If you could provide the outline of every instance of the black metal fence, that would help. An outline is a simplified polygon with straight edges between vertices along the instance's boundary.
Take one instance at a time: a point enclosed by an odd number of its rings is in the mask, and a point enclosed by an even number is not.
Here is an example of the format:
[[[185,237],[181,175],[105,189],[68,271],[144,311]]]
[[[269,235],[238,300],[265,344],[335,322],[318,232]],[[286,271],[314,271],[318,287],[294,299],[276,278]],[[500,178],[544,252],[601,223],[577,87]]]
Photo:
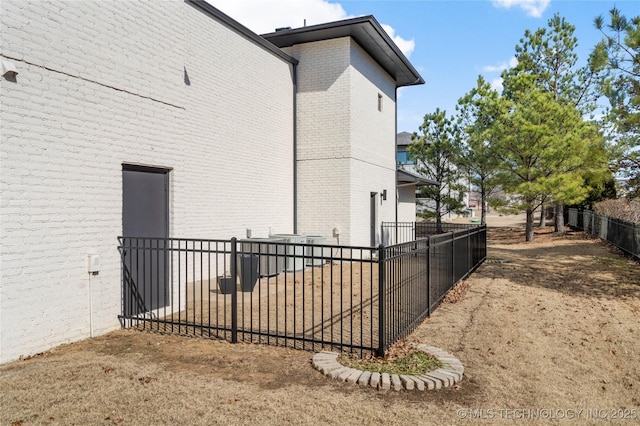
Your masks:
[[[442,301],[448,292],[456,283],[465,278],[486,259],[486,227],[485,225],[437,235],[426,238],[380,248],[381,281],[379,293],[385,296],[381,298],[380,307],[379,340],[378,353],[382,354],[392,344],[412,332]]]
[[[352,247],[258,240],[214,240],[119,237],[119,248],[122,258],[122,322],[124,327],[134,327],[163,332],[227,339],[232,342],[252,342],[315,350],[326,348],[354,351],[360,354],[375,352],[381,354],[394,342],[411,332],[441,301],[448,290],[482,263],[486,256],[486,227],[477,227],[391,246],[369,247]]]
[[[387,245],[398,244],[416,240],[439,234],[477,228],[477,224],[442,223],[439,230],[435,222],[382,222],[381,227],[382,234]]]
[[[631,223],[604,215],[600,215],[590,210],[586,210],[572,208],[568,209],[568,224],[573,227],[597,236],[615,245],[628,254],[640,259],[640,225]]]

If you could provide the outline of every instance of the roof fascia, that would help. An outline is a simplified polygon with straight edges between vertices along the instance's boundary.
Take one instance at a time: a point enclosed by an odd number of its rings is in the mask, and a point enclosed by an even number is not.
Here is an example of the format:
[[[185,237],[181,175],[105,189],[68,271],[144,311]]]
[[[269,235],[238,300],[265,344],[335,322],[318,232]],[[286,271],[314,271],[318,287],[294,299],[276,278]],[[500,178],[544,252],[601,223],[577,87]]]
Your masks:
[[[407,171],[406,170],[398,169],[397,172],[397,180],[399,181],[406,182],[406,184],[414,184],[417,186],[424,186],[437,185],[440,183],[438,182]],[[401,180],[400,176],[405,176],[411,178],[410,180]]]
[[[306,35],[316,32],[320,33],[330,30],[335,30],[352,28],[356,26],[369,24],[375,31],[380,38],[375,42],[380,46],[381,41],[388,47],[407,70],[415,77],[415,81],[398,85],[398,87],[422,84],[426,83],[418,72],[389,36],[372,14],[367,16],[359,17],[338,21],[298,28],[282,31],[278,31],[261,35],[268,40],[272,38],[275,39],[307,34]],[[354,38],[351,31],[342,33],[338,31],[337,36],[331,38],[350,36]],[[318,37],[313,39],[304,41],[305,42],[321,41],[327,39],[326,37]]]
[[[424,80],[418,72],[413,66],[405,55],[404,55],[375,18],[373,15],[366,16],[368,21],[372,24],[374,28],[383,39],[386,43],[394,52],[407,68],[417,77],[415,82],[410,85],[424,84],[426,82]]]

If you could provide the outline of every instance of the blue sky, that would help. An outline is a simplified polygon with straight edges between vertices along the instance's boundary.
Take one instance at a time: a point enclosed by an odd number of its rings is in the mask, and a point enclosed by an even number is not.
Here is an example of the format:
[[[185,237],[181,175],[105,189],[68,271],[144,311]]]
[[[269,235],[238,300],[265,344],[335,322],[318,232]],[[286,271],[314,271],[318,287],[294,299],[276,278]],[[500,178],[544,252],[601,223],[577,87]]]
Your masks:
[[[577,51],[581,63],[585,62],[591,48],[600,40],[601,34],[593,27],[593,19],[599,15],[606,16],[611,8],[616,7],[629,17],[640,14],[640,2],[627,0],[610,1],[528,0],[480,0],[470,1],[395,0],[377,1],[351,0],[330,1],[324,0],[207,0],[212,4],[251,29],[259,33],[271,32],[278,26],[302,27],[306,18],[308,25],[365,15],[374,15],[407,56],[426,81],[426,85],[407,87],[400,91],[398,102],[398,131],[417,132],[425,114],[440,108],[453,115],[458,99],[474,87],[479,73],[499,87],[500,70],[513,61],[515,46],[523,36],[526,29],[534,30],[543,26],[557,12],[576,28],[575,33],[579,43]]]

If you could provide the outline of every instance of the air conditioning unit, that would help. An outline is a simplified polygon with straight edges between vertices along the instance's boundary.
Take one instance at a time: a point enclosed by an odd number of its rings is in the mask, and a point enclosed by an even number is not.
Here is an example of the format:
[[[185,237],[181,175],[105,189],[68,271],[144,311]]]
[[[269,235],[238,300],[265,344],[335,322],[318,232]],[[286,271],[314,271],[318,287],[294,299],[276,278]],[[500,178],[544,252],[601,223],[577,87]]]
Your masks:
[[[307,266],[322,266],[327,260],[327,253],[329,249],[322,247],[317,247],[317,245],[327,245],[327,238],[323,236],[313,235],[306,236],[308,246],[305,247],[305,251],[306,263]]]
[[[240,241],[240,251],[243,253],[258,255],[259,259],[258,272],[261,277],[265,277],[277,275],[284,270],[285,256],[285,246],[273,243],[285,243],[284,239],[280,238],[253,238]]]
[[[304,251],[307,240],[307,236],[296,234],[272,234],[268,237],[282,239],[285,244],[285,265],[284,270],[287,272],[292,272],[304,269],[305,265]]]

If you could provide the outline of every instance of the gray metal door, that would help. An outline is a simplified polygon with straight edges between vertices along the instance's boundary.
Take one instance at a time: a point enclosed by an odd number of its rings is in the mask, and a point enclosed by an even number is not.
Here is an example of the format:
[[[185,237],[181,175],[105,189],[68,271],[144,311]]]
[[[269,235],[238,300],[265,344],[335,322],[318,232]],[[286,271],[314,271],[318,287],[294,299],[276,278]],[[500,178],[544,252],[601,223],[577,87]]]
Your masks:
[[[170,297],[168,285],[168,267],[166,247],[169,227],[169,196],[168,192],[169,170],[131,166],[123,166],[123,235],[125,242],[123,257],[124,290],[123,290],[124,314],[128,316],[142,314],[169,305]]]

